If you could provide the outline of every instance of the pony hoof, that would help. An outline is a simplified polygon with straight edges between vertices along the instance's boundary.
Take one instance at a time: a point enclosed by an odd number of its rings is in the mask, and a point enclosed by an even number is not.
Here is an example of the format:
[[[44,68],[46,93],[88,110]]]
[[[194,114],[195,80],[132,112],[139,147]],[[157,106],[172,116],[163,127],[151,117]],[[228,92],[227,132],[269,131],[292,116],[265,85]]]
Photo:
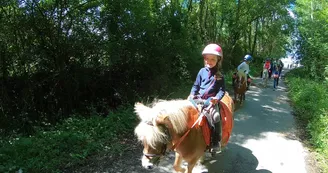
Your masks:
[[[215,151],[214,153],[213,151],[211,154],[211,157],[215,157],[216,155]]]
[[[179,167],[174,167],[175,172],[179,173],[183,173],[187,170],[185,168]]]
[[[201,173],[208,173],[208,169],[205,167],[207,166],[205,166],[201,164],[199,165],[198,166]]]

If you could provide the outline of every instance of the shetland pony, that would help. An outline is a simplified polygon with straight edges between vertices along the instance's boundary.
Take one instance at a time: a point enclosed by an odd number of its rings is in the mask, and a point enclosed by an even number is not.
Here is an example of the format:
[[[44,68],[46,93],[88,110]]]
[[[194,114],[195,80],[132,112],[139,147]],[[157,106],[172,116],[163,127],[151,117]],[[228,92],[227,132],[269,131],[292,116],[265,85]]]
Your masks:
[[[240,83],[241,83],[239,86],[239,78],[237,77],[233,87],[234,89],[234,98],[235,102],[239,102],[240,105],[242,105],[244,100],[245,100],[245,94],[247,90],[247,82],[244,77],[242,77]]]
[[[135,133],[138,138],[144,145],[142,160],[142,166],[147,169],[151,169],[159,163],[161,157],[164,156],[167,149],[175,150],[175,161],[173,167],[176,172],[191,173],[198,160],[204,155],[204,153],[208,148],[210,140],[210,131],[205,117],[199,116],[199,113],[195,106],[188,100],[173,100],[167,101],[163,100],[156,103],[152,106],[148,107],[140,103],[135,104],[135,111],[141,121],[140,122],[135,129]],[[222,123],[222,138],[221,142],[222,146],[226,145],[229,139],[233,125],[233,119],[232,115],[233,111],[233,102],[227,92],[225,96],[220,103],[220,111]],[[182,168],[181,164],[184,159],[188,164],[186,169]]]
[[[265,88],[267,87],[268,80],[269,76],[269,72],[268,69],[263,69],[262,79],[262,83]]]

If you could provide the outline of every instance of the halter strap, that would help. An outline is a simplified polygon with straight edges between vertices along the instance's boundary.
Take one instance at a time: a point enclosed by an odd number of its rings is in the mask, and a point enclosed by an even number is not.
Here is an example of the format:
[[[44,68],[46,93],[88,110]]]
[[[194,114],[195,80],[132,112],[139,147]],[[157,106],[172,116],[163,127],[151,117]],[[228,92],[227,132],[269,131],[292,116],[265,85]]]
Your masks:
[[[200,116],[198,118],[187,132],[178,140],[178,142],[171,147],[171,150],[173,150],[178,147],[185,138],[188,135],[192,128],[194,128],[196,124],[201,122],[202,118],[206,115],[203,114],[200,114]],[[210,103],[211,98],[210,98],[206,100],[204,104],[205,105],[210,105],[212,106],[208,106],[208,109],[204,108],[201,110],[209,111],[209,107],[213,106],[214,105]],[[197,107],[197,105],[194,100],[190,99],[191,102],[195,107],[198,113],[200,113]]]
[[[201,120],[204,115],[205,114],[200,114],[202,115],[198,117],[198,118],[189,130],[178,140],[178,142],[171,147],[171,150],[173,150],[178,147],[185,138],[189,133],[194,126]]]

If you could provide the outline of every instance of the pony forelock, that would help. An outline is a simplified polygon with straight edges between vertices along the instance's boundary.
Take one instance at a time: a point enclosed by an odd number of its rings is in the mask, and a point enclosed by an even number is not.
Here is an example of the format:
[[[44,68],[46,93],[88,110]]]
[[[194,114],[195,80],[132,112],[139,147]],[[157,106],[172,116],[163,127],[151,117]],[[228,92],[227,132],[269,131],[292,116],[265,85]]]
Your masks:
[[[184,133],[187,129],[188,121],[188,115],[187,108],[192,106],[191,102],[187,100],[171,100],[169,101],[161,100],[155,103],[154,103],[151,109],[153,110],[148,112],[149,113],[151,112],[154,115],[148,115],[146,120],[141,119],[141,121],[135,129],[135,133],[140,141],[145,141],[149,145],[155,149],[156,143],[167,143],[170,135],[166,133],[164,126],[160,124],[156,124],[154,121],[157,117],[161,115],[165,115],[169,120],[172,125],[174,133],[180,134]],[[149,119],[150,116],[152,120]]]

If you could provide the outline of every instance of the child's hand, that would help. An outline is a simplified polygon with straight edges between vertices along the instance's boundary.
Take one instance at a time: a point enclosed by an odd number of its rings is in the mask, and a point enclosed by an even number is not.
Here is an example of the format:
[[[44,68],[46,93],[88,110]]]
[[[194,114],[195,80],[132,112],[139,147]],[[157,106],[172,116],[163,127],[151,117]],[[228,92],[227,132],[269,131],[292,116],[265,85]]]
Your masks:
[[[187,98],[187,100],[193,100],[194,99],[194,95],[189,95]]]
[[[211,103],[213,104],[217,104],[219,101],[216,97],[212,97]]]

